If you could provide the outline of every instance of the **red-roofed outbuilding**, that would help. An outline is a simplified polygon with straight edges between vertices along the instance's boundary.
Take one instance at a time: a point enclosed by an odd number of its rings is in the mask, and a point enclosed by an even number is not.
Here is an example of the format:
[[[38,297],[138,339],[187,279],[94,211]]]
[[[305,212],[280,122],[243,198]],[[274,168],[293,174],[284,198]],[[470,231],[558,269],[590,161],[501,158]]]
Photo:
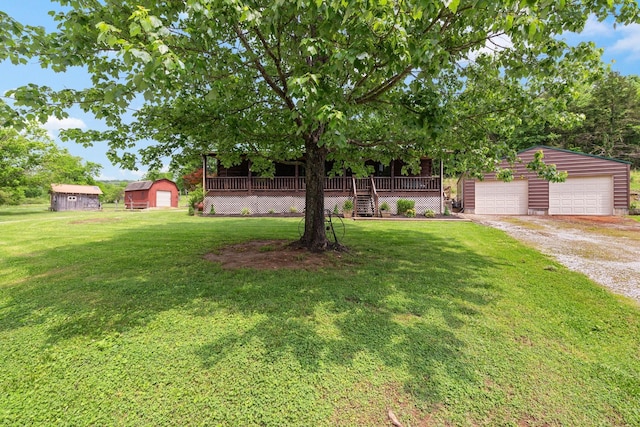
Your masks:
[[[155,181],[139,181],[131,183],[125,188],[124,202],[127,209],[142,209],[158,207],[178,207],[179,193],[178,187],[174,182],[167,179],[160,179]]]

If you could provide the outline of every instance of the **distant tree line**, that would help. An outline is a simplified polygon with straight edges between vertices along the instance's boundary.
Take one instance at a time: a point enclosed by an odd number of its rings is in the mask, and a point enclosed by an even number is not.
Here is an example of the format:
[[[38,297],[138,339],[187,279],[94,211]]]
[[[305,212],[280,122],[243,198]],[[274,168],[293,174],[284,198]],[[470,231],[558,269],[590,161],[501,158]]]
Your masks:
[[[40,199],[47,197],[51,183],[79,184],[96,185],[95,177],[99,174],[102,168],[99,164],[86,161],[79,157],[73,156],[66,149],[58,147],[51,139],[45,131],[37,126],[33,126],[20,133],[12,128],[0,128],[0,205],[14,205],[22,203],[29,199]]]
[[[29,202],[40,203],[48,199],[51,184],[74,184],[99,186],[103,193],[101,199],[103,203],[123,202],[124,198],[124,190],[131,180],[97,180],[102,168],[100,164],[84,160],[80,157],[71,155],[67,149],[59,147],[42,128],[35,124],[19,132],[11,127],[0,127],[0,205],[16,205]],[[141,180],[154,180],[165,178],[174,181],[182,192],[189,191],[202,181],[201,158],[195,158],[181,166],[181,170],[174,172],[162,172],[155,170],[148,171]]]
[[[620,159],[631,162],[633,168],[640,169],[640,76],[625,76],[612,72],[583,90],[573,104],[567,108],[582,119],[562,127],[541,123],[529,127],[526,117],[519,131],[512,136],[513,145],[520,149],[526,148],[539,144],[573,150],[595,155]]]

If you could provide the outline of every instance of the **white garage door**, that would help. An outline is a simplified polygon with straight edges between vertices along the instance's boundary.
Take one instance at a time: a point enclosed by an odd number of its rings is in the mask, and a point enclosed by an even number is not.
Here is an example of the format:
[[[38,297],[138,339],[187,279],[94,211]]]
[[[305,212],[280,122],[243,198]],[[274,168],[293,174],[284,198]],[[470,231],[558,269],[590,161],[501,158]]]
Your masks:
[[[156,194],[156,207],[171,207],[171,192],[169,191],[157,191]]]
[[[613,211],[613,179],[609,176],[599,177],[588,177],[568,178],[564,183],[549,183],[549,215],[612,215]]]
[[[481,214],[527,215],[528,211],[528,181],[523,180],[509,182],[497,181],[488,181],[476,182],[475,189],[475,214]]]

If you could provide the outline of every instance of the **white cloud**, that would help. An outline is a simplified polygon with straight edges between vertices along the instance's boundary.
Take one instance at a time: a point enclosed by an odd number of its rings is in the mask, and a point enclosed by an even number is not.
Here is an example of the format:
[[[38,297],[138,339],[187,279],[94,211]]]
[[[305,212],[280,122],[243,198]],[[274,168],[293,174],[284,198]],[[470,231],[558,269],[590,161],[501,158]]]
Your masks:
[[[134,171],[122,169],[107,167],[107,171],[102,171],[102,173],[98,176],[97,180],[102,181],[113,181],[126,180],[133,181],[138,180],[147,172],[141,171]]]
[[[487,53],[494,52],[498,52],[504,50],[510,50],[513,46],[513,42],[509,36],[503,34],[501,35],[496,35],[491,37],[486,41],[485,46],[482,50]]]
[[[620,37],[610,48],[611,52],[629,55],[634,58],[640,58],[640,25],[636,24],[631,24],[631,25],[620,27],[616,30],[619,32]]]
[[[590,15],[588,19],[583,30],[580,34],[580,36],[588,39],[592,39],[595,37],[603,37],[607,38],[615,36],[614,31],[612,24],[605,21],[600,22],[594,15]]]
[[[70,117],[61,119],[51,116],[42,127],[50,132],[57,131],[63,129],[67,129],[78,128],[83,129],[87,127],[87,126],[82,119]]]
[[[477,57],[483,54],[492,55],[501,51],[510,49],[513,47],[513,43],[510,37],[506,35],[495,35],[489,37],[486,41],[484,46],[478,49],[469,52],[466,59],[459,64],[463,65],[475,61]]]

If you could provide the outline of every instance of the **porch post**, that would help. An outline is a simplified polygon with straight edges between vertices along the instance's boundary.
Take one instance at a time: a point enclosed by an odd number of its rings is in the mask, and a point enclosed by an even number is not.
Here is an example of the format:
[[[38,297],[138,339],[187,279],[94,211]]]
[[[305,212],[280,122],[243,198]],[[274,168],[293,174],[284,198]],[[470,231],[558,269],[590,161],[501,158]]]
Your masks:
[[[391,163],[390,168],[391,182],[390,186],[392,194],[395,190],[395,160],[392,160]]]
[[[444,198],[443,177],[443,161],[444,160],[440,159],[440,185],[439,183],[440,191],[440,213],[443,214],[444,212]]]
[[[346,168],[343,167],[343,170],[341,178],[341,183],[342,191],[344,194],[347,190],[348,186],[346,180]]]
[[[202,187],[206,194],[207,189],[206,186],[206,180],[207,162],[207,158],[206,154],[204,154],[202,155],[203,161],[203,174],[202,181],[203,187]]]

